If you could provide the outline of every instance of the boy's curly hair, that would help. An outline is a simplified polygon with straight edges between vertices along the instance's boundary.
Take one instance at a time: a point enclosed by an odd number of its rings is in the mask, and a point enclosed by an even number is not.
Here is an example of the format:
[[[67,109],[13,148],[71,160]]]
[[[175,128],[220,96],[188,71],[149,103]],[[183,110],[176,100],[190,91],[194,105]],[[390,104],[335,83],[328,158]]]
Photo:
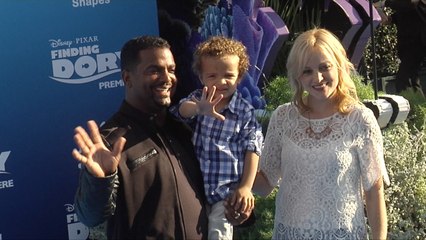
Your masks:
[[[229,38],[222,36],[212,36],[208,40],[203,42],[198,45],[196,50],[194,53],[193,69],[196,74],[200,75],[202,70],[201,67],[201,61],[202,57],[206,56],[215,57],[222,57],[228,55],[235,55],[239,57],[239,64],[238,68],[239,72],[239,79],[247,72],[249,65],[249,58],[246,47],[239,41]]]

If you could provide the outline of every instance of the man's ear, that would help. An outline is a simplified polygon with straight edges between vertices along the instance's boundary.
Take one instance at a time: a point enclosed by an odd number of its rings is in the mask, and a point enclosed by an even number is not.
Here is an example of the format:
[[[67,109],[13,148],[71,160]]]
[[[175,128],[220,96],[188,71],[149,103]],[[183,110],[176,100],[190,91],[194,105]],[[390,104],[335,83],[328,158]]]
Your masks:
[[[131,87],[132,85],[131,81],[130,80],[130,72],[126,70],[123,70],[121,74],[122,76],[122,80],[123,78],[124,83],[127,87]]]

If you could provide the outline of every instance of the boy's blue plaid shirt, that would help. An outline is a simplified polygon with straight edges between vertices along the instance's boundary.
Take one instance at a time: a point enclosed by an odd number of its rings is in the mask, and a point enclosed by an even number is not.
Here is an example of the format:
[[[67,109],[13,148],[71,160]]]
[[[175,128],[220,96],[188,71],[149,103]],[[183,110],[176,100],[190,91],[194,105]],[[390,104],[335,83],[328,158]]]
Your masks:
[[[177,106],[171,108],[171,112],[193,126],[194,131],[193,140],[197,157],[200,162],[201,170],[203,174],[205,191],[208,201],[212,204],[224,199],[228,195],[229,191],[235,189],[241,178],[243,170],[246,151],[251,151],[260,155],[263,138],[260,124],[257,122],[253,107],[247,100],[243,99],[240,93],[236,91],[227,107],[220,112],[225,118],[225,122],[209,116],[199,115],[191,119],[184,119],[179,115]],[[186,98],[180,101],[190,100],[194,96],[199,100],[201,96],[201,91],[200,89],[193,92]]]

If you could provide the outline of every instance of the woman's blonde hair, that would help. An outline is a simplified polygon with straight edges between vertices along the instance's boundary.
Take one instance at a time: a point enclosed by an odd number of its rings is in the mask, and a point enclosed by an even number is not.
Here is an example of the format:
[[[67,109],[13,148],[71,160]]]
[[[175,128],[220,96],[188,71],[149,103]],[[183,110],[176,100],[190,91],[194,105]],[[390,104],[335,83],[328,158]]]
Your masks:
[[[354,71],[354,67],[347,57],[346,52],[339,39],[332,33],[326,29],[314,28],[303,33],[296,38],[288,57],[286,68],[287,66],[288,79],[294,91],[293,101],[300,110],[305,111],[309,110],[309,107],[303,100],[304,91],[302,86],[298,80],[302,73],[311,55],[315,51],[320,51],[329,57],[338,71],[338,84],[336,90],[333,94],[333,98],[338,107],[338,111],[345,114],[349,112],[352,105],[359,103],[354,82],[351,77],[351,73]]]

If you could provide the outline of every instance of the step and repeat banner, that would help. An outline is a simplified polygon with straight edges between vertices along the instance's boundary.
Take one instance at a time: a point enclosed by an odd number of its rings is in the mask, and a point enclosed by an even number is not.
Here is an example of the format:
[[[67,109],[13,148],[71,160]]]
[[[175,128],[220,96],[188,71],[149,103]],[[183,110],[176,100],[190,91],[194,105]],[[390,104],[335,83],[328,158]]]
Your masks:
[[[77,162],[71,158],[71,151],[74,146],[72,138],[74,126],[85,124],[88,119],[93,119],[99,122],[106,120],[119,106],[124,95],[124,85],[120,75],[120,50],[125,41],[133,37],[145,34],[158,35],[156,0],[0,0],[0,7],[0,240],[19,239],[88,239],[89,231],[78,219],[74,211],[73,200],[78,181],[79,168]]]

